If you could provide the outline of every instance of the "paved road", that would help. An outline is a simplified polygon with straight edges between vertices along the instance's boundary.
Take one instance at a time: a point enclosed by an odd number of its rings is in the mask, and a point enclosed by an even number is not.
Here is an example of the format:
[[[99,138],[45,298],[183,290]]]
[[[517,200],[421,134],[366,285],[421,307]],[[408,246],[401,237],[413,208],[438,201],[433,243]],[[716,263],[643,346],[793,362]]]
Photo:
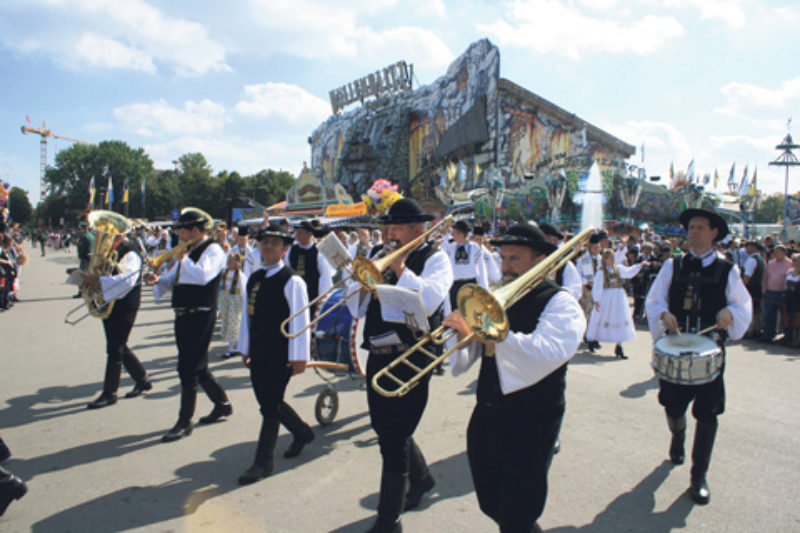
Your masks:
[[[221,361],[222,342],[212,343],[212,369],[230,395],[236,412],[228,421],[196,429],[190,438],[164,445],[159,438],[177,419],[179,394],[170,310],[147,290],[131,342],[155,382],[152,393],[95,412],[84,406],[100,392],[105,359],[102,327],[93,317],[72,328],[62,323],[65,312],[78,302],[70,297],[75,289],[64,284],[64,269],[77,263],[74,256],[50,250],[46,258],[31,250],[31,263],[23,270],[23,302],[0,316],[1,368],[0,379],[0,433],[14,452],[6,466],[26,480],[31,491],[0,518],[0,531],[68,532],[155,531],[361,532],[367,529],[375,512],[379,479],[379,452],[369,424],[362,382],[344,377],[335,379],[341,407],[333,425],[315,428],[317,439],[294,461],[278,456],[275,475],[251,486],[239,487],[235,479],[251,463],[260,418],[246,369],[236,360]],[[611,344],[594,356],[579,352],[569,368],[567,412],[562,433],[562,452],[556,456],[550,475],[550,495],[540,524],[550,532],[800,531],[797,497],[800,478],[800,351],[748,343],[731,346],[726,378],[728,395],[709,476],[713,502],[705,507],[694,506],[686,495],[690,464],[674,467],[666,460],[669,437],[649,365],[651,344],[645,330],[625,346],[631,360],[615,361]],[[434,377],[429,405],[416,436],[438,481],[434,494],[417,510],[402,517],[406,532],[496,531],[477,506],[465,456],[465,429],[474,398],[475,369],[467,377]],[[308,422],[314,419],[314,403],[325,382],[312,371],[290,382],[287,399]],[[291,437],[282,430],[277,446],[279,454],[288,447]],[[198,401],[198,417],[212,407],[203,396]],[[133,385],[124,375],[121,393]]]

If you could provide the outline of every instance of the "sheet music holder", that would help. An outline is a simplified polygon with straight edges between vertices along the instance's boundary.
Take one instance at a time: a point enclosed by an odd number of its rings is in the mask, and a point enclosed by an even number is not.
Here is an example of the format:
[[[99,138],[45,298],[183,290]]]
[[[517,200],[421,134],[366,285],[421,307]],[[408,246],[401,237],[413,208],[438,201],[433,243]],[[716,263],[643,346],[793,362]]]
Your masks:
[[[406,324],[412,331],[426,333],[430,332],[426,313],[422,299],[419,293],[406,288],[382,284],[375,286],[381,305],[382,319],[387,322]]]
[[[334,269],[340,268],[350,262],[351,259],[348,251],[337,237],[334,232],[331,232],[322,239],[317,245],[319,251]]]

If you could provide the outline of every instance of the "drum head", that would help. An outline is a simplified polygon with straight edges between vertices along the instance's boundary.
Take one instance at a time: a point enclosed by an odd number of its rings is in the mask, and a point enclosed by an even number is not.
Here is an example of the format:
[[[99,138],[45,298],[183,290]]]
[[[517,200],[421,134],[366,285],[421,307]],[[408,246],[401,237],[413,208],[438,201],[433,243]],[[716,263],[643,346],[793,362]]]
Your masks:
[[[364,318],[355,318],[351,324],[350,337],[350,349],[352,361],[356,369],[361,375],[362,377],[366,378],[367,362],[369,352],[360,346],[363,336],[365,320]]]
[[[684,334],[678,335],[669,335],[662,337],[656,341],[655,346],[656,349],[668,354],[677,355],[684,353],[691,353],[699,355],[719,351],[717,344],[710,338],[706,336],[693,334]]]

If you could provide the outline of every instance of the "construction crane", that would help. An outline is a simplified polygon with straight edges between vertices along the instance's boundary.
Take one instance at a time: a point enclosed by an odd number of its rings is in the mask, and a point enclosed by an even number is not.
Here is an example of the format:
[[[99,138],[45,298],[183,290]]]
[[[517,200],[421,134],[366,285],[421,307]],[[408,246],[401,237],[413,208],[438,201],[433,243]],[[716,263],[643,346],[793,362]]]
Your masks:
[[[90,142],[54,133],[49,129],[46,128],[46,123],[44,120],[40,128],[22,125],[21,130],[22,134],[35,134],[40,135],[40,197],[42,200],[46,196],[45,181],[45,172],[47,164],[47,138],[51,137],[68,141],[86,144],[96,144]]]

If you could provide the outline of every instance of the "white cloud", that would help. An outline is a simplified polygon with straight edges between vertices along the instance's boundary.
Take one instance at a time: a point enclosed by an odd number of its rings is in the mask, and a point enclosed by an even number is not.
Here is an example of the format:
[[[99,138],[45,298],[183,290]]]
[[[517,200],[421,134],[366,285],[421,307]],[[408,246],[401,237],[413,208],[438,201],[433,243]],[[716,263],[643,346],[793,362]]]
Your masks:
[[[502,47],[513,47],[525,49],[539,55],[556,54],[575,60],[579,60],[582,54],[602,52],[648,54],[658,49],[671,39],[682,36],[685,32],[684,28],[675,18],[668,16],[645,15],[636,19],[593,18],[584,14],[574,6],[553,0],[514,0],[508,4],[506,17],[487,24],[476,24],[478,31],[487,34]]]
[[[732,82],[722,87],[720,91],[727,101],[726,105],[714,111],[722,113],[732,113],[737,112],[746,107],[767,107],[776,109],[786,107],[795,100],[800,99],[800,76],[781,82],[777,88],[773,89],[742,82]]]
[[[293,123],[308,122],[312,127],[326,118],[332,112],[329,103],[311,94],[299,86],[283,83],[268,82],[263,84],[245,86],[244,91],[245,99],[237,103],[234,109],[239,114],[260,118],[274,116],[279,116]]]
[[[211,133],[218,131],[225,125],[227,112],[225,106],[206,99],[199,102],[188,101],[184,103],[183,108],[179,109],[171,106],[162,99],[155,102],[147,103],[135,103],[115,108],[113,112],[115,117],[129,130],[144,137],[162,137],[175,134],[184,135],[188,132],[195,134]]]
[[[155,73],[156,69],[151,57],[136,49],[127,46],[114,40],[91,33],[85,33],[75,45],[75,49],[79,58],[84,62],[94,67],[115,68],[135,70],[139,70],[150,73]]]
[[[743,9],[739,6],[739,2],[720,0],[667,0],[664,4],[665,7],[674,8],[688,8],[700,11],[700,20],[709,20],[718,19],[724,21],[730,28],[739,28],[744,26],[747,21],[747,17]]]
[[[188,76],[212,71],[226,71],[231,69],[226,62],[226,48],[208,36],[206,28],[197,22],[171,17],[142,0],[38,0],[14,6],[21,19],[28,17],[48,21],[37,24],[28,24],[23,28],[10,26],[0,37],[8,46],[25,52],[40,51],[52,55],[58,62],[71,68],[94,67],[123,68],[154,73],[161,62],[179,75]]]

